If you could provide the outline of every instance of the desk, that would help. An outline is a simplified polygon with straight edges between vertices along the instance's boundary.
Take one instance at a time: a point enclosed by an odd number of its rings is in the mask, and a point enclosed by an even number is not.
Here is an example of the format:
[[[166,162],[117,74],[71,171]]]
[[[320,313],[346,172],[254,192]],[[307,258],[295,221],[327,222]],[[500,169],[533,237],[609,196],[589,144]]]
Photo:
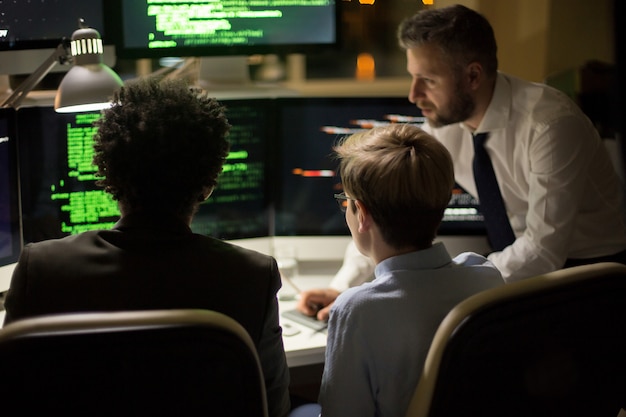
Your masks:
[[[4,292],[8,290],[10,286],[10,283],[14,268],[15,268],[16,264],[8,264],[10,265],[0,266],[0,292]]]
[[[309,237],[305,238],[289,237],[275,237],[271,240],[266,238],[236,241],[240,245],[264,253],[270,254],[282,245],[296,246],[299,262],[299,275],[293,280],[299,289],[326,288],[334,275],[341,265],[346,246],[351,238],[347,236],[339,237]],[[298,330],[297,334],[290,336],[284,335],[283,340],[288,364],[290,368],[323,364],[326,344],[326,333],[313,330],[284,318],[280,317],[281,325]],[[443,241],[451,255],[455,256],[461,252],[470,250],[480,253],[488,252],[488,247],[485,236],[443,236],[437,239]],[[14,265],[0,268],[0,292],[7,290]],[[279,299],[294,295],[298,292],[285,281],[279,293]],[[296,301],[279,301],[279,307],[281,311],[295,308]],[[4,311],[0,311],[0,326],[4,319]]]
[[[349,236],[318,236],[314,237],[283,237],[244,239],[230,242],[240,246],[267,254],[271,254],[275,251],[274,247],[289,246],[295,247],[298,254],[300,275],[294,280],[300,289],[323,288],[327,287],[333,276],[341,265],[346,246],[350,240]],[[318,332],[294,322],[281,318],[281,324],[297,330],[297,334],[283,337],[289,368],[323,363],[326,343],[326,332]],[[15,264],[7,266],[0,267],[0,293],[8,290],[11,277]],[[295,308],[296,301],[280,301],[279,307],[282,311]],[[279,295],[289,294],[293,296],[297,293],[289,284],[285,282]],[[5,312],[0,310],[0,327],[4,321]]]
[[[283,342],[285,349],[287,361],[289,368],[323,363],[324,359],[326,343],[326,331],[317,331],[300,324],[294,322],[281,316],[279,321],[284,328]],[[326,288],[332,278],[332,275],[300,275],[294,279],[294,283],[302,290],[317,288]],[[282,298],[291,296],[297,293],[287,282],[283,282],[283,286],[279,292],[279,310],[284,311],[294,309],[296,305],[297,301],[281,301]],[[289,335],[293,331],[297,331],[297,334]]]

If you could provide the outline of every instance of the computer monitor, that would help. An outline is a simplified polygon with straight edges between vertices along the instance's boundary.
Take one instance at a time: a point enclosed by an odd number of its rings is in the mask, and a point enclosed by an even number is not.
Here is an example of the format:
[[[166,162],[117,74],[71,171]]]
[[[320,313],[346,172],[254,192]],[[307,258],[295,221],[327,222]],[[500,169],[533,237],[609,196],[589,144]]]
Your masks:
[[[273,100],[260,98],[243,100],[220,100],[226,107],[226,116],[232,126],[228,137],[230,144],[230,152],[218,181],[218,185],[209,199],[202,204],[194,217],[191,227],[194,232],[228,240],[271,236],[271,209],[269,187],[270,152],[272,148],[273,112]]]
[[[208,0],[180,1],[142,0],[106,0],[105,4],[106,26],[114,41],[118,57],[135,59],[142,58],[250,55],[260,53],[284,53],[297,52],[302,53],[321,47],[337,45],[337,33],[338,5],[336,0],[312,1],[302,1]]]
[[[336,171],[337,163],[333,156],[332,148],[339,139],[352,133],[379,124],[386,124],[402,120],[404,122],[421,123],[422,119],[418,109],[404,98],[398,97],[306,98],[299,97],[277,99],[277,123],[280,141],[279,160],[278,167],[275,229],[278,236],[327,235],[342,235],[349,234],[344,217],[338,208],[332,194],[342,192],[341,181]]]
[[[87,230],[110,229],[120,217],[117,203],[95,183],[96,168],[92,165],[93,151],[93,136],[96,132],[93,122],[102,116],[97,112],[70,114],[58,114],[50,107],[21,108],[17,113],[17,125],[19,136],[20,180],[23,198],[22,206],[24,238],[27,243],[76,234]],[[224,239],[232,239],[267,236],[269,232],[269,204],[266,191],[267,144],[271,107],[266,99],[225,101],[227,117],[233,126],[230,135],[231,149],[217,188],[209,199],[201,205],[191,227],[196,232]]]
[[[20,75],[32,73],[50,56],[64,37],[69,39],[78,26],[79,19],[83,19],[87,25],[97,30],[101,35],[105,43],[105,62],[111,66],[115,61],[113,46],[109,46],[104,27],[104,20],[102,6],[103,0],[60,0],[50,1],[12,0],[10,1],[0,1],[0,74],[9,75]],[[57,65],[52,68],[52,72],[66,71],[71,67],[67,65]]]
[[[484,223],[484,218],[479,209],[479,204],[478,199],[470,194],[462,187],[456,184],[449,204],[444,213],[443,219],[438,231],[438,235],[486,235],[486,230]]]
[[[119,211],[116,204],[109,195],[95,184],[96,168],[92,165],[93,149],[93,136],[97,130],[92,123],[102,116],[97,112],[67,114],[56,113],[51,106],[21,108],[17,113],[18,148],[20,164],[20,182],[22,197],[23,232],[25,242],[32,242],[61,237],[93,229],[109,229],[119,218]]]
[[[15,263],[18,259],[22,243],[21,235],[19,201],[16,142],[14,127],[14,121],[15,111],[11,109],[0,109],[0,267]]]
[[[419,110],[404,97],[298,98],[277,99],[278,136],[280,140],[276,197],[275,232],[277,236],[334,235],[349,234],[344,216],[338,209],[332,194],[342,191],[341,181],[336,171],[338,163],[333,156],[332,146],[341,138],[357,131],[381,124],[398,123],[412,123],[420,125],[425,121]],[[439,230],[439,235],[467,235],[484,233],[482,217],[478,210],[477,200],[457,186]]]

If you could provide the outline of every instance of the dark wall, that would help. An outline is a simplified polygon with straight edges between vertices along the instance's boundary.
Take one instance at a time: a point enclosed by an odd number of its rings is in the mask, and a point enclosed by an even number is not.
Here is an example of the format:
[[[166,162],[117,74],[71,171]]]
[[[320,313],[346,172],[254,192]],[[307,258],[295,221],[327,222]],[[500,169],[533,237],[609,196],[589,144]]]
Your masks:
[[[618,137],[620,141],[623,161],[626,167],[626,44],[625,40],[626,10],[626,3],[622,0],[614,0],[614,11],[613,15],[615,19],[615,56],[617,80],[617,84],[615,101],[616,109],[615,113],[617,122]]]

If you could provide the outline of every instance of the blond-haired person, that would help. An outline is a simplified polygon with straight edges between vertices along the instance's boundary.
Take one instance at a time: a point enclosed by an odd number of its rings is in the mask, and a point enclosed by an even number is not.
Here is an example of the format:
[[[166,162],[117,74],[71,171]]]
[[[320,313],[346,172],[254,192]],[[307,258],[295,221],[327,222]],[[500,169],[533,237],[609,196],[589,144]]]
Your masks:
[[[452,259],[442,243],[433,244],[444,211],[450,199],[454,178],[451,156],[443,145],[416,126],[396,124],[380,127],[350,136],[335,148],[339,161],[344,193],[337,196],[346,214],[346,221],[358,249],[376,264],[374,281],[343,291],[336,300],[330,312],[326,358],[320,397],[323,416],[403,416],[421,371],[422,364],[433,336],[442,319],[455,304],[475,293],[504,284],[500,272],[483,256],[472,253],[464,253]]]

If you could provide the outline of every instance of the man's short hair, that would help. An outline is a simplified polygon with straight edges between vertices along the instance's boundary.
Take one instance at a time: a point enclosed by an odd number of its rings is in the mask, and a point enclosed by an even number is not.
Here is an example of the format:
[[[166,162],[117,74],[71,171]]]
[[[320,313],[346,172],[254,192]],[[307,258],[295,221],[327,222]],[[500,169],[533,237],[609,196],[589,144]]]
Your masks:
[[[465,66],[472,62],[479,62],[488,76],[495,76],[498,66],[496,41],[492,26],[484,16],[473,10],[461,5],[454,5],[437,9],[425,9],[406,19],[400,24],[397,34],[400,46],[405,49],[409,49],[427,44],[437,46],[444,54],[452,65]]]
[[[96,124],[94,164],[98,167],[99,184],[116,199],[131,210],[166,212],[183,215],[191,215],[203,193],[216,185],[229,149],[229,144],[226,137],[230,128],[222,105],[202,91],[190,87],[181,80],[158,82],[151,79],[127,84],[114,95],[112,108],[103,111],[103,116]]]
[[[405,124],[392,124],[360,132],[348,137],[334,149],[340,161],[339,169],[344,189],[351,198],[361,201],[370,212],[388,244],[396,248],[415,247],[422,248],[431,246],[445,209],[449,203],[455,182],[452,159],[446,148],[434,138],[415,125]],[[354,202],[350,202],[348,209],[355,209]]]

